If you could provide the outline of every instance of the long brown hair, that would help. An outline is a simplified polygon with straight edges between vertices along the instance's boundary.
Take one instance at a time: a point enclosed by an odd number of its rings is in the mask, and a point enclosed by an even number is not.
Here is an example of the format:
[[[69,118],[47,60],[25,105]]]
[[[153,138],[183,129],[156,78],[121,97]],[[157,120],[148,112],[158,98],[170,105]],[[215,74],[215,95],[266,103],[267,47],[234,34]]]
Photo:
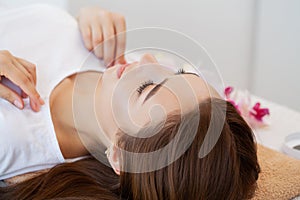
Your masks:
[[[133,159],[125,153],[121,152],[122,164],[121,173],[118,177],[112,169],[93,158],[89,158],[71,163],[67,163],[56,166],[47,173],[19,184],[0,189],[0,199],[48,199],[55,198],[80,199],[131,199],[135,200],[186,199],[199,199],[208,200],[221,199],[248,199],[253,196],[256,186],[256,182],[260,170],[256,153],[256,146],[251,129],[231,104],[220,99],[209,99],[199,103],[200,117],[196,135],[187,150],[177,159],[169,165],[153,171],[139,173],[129,172],[123,169],[133,166],[137,168],[145,166],[143,159]],[[179,115],[173,113],[167,120],[162,130],[154,136],[147,138],[139,138],[130,136],[126,134],[121,134],[117,145],[128,152],[142,153],[152,152],[165,146],[174,138],[182,121]],[[205,157],[199,159],[199,151],[205,137],[209,130],[210,121],[219,121],[224,110],[225,123],[222,128],[220,136],[215,146]],[[211,114],[212,105],[216,106],[221,113]],[[182,132],[184,137],[190,137],[187,125]],[[178,148],[175,143],[170,149],[170,156]],[[186,113],[186,117],[194,117],[193,113]],[[148,160],[149,164],[158,160]]]

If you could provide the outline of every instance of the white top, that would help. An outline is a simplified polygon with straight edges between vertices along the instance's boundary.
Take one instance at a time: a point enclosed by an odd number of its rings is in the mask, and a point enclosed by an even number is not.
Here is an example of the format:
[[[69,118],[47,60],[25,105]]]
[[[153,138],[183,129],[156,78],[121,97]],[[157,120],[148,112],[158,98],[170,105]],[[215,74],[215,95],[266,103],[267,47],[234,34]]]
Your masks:
[[[51,92],[58,83],[66,77],[76,72],[89,70],[104,71],[103,63],[100,61],[84,47],[77,24],[76,20],[63,10],[46,5],[32,5],[26,7],[2,10],[0,13],[0,49],[10,51],[13,55],[27,60],[37,65],[37,89],[42,97],[45,101],[45,105],[41,107],[40,112],[36,113],[31,110],[28,99],[25,100],[25,107],[22,111],[1,98],[0,100],[0,180],[29,172],[50,168],[60,163],[67,162],[63,157],[58,144],[50,114],[49,99]]]

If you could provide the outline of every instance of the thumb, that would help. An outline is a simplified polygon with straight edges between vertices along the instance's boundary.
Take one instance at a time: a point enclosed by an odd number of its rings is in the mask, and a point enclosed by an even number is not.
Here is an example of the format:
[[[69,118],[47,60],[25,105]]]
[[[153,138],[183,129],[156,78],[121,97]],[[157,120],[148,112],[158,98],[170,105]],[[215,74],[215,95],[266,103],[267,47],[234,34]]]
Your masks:
[[[15,92],[9,88],[2,84],[0,84],[0,98],[6,99],[8,101],[20,109],[23,109],[24,105],[24,103],[21,97]]]

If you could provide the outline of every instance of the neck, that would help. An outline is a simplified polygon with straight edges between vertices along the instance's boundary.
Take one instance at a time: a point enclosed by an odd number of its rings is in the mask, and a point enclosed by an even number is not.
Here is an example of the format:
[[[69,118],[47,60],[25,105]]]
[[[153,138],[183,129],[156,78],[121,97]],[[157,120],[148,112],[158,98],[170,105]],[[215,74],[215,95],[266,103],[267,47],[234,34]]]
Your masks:
[[[105,127],[101,126],[103,120],[105,120],[101,114],[105,113],[105,108],[99,107],[102,103],[99,99],[101,87],[102,73],[94,72],[91,71],[79,74],[78,74],[74,81],[74,85],[72,101],[73,105],[72,114],[74,124],[72,128],[77,129],[80,137],[84,137],[83,140],[86,141],[86,140],[90,141],[104,144],[105,146],[109,146],[109,145],[105,136],[108,130],[104,129],[110,126]]]
[[[53,123],[57,137],[58,142],[62,153],[65,158],[73,158],[90,154],[85,147],[88,145],[96,145],[87,143],[88,142],[95,142],[105,144],[103,137],[95,138],[95,136],[99,136],[99,128],[96,116],[95,115],[95,101],[94,103],[95,96],[99,95],[99,87],[102,74],[97,72],[88,71],[86,72],[75,74],[62,81],[52,92],[50,100],[50,106]]]

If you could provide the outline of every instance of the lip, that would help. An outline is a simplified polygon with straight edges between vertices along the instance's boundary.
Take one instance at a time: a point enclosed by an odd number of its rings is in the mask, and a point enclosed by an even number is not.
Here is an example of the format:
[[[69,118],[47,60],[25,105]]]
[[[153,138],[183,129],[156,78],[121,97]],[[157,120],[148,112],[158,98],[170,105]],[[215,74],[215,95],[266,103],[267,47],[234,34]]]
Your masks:
[[[134,63],[128,63],[120,66],[117,70],[117,75],[118,79],[120,79],[123,73],[127,67],[137,62],[132,62]]]
[[[117,77],[120,78],[126,67],[130,65],[129,63],[125,64],[124,64],[120,66],[117,70]]]

